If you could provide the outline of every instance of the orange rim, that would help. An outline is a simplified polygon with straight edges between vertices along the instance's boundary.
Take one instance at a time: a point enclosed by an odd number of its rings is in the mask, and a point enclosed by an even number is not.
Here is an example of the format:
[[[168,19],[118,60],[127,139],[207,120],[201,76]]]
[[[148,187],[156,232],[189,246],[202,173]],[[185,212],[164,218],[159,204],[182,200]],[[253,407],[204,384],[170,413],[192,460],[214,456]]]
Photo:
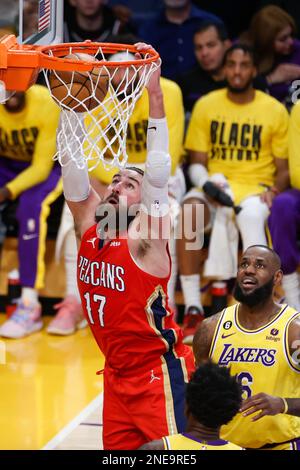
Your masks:
[[[41,61],[41,65],[43,68],[56,69],[62,64],[66,64],[66,70],[81,70],[77,67],[88,65],[88,70],[100,65],[98,61],[90,62],[78,61],[63,57],[70,53],[70,49],[74,53],[78,53],[83,52],[95,55],[101,48],[102,54],[112,54],[124,51],[128,51],[134,54],[138,52],[133,45],[109,43],[100,43],[88,41],[80,43],[67,43],[56,45],[44,46],[40,46],[39,50],[42,54]],[[149,64],[159,59],[159,55],[155,50],[151,49],[147,51],[147,57],[135,60],[129,61],[116,62],[104,60],[100,60],[101,66],[114,67],[122,65],[122,67],[128,67],[132,65],[139,66]],[[86,68],[81,69],[86,71]]]
[[[122,67],[129,67],[133,65],[137,67],[146,65],[159,60],[159,55],[155,50],[151,49],[145,52],[145,57],[133,61],[115,62],[104,60],[88,62],[69,59],[64,58],[71,52],[76,53],[85,52],[83,53],[97,54],[100,48],[103,54],[113,54],[118,52],[127,51],[134,53],[138,52],[133,45],[109,43],[100,43],[88,41],[77,43],[66,43],[55,45],[42,46],[32,45],[19,45],[14,35],[6,35],[0,41],[0,78],[5,84],[7,90],[25,91],[36,81],[39,71],[43,68],[53,70],[84,71],[90,71],[96,66],[116,67],[122,65]],[[143,50],[139,53],[143,56]]]

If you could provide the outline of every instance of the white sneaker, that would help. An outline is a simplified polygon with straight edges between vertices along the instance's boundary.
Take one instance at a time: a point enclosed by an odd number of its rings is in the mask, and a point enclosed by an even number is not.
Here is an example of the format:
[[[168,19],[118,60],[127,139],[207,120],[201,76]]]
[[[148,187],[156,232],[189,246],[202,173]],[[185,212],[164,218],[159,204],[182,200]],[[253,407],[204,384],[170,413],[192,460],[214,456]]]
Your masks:
[[[17,307],[10,318],[0,327],[0,336],[15,339],[22,338],[29,335],[42,329],[43,325],[43,321],[41,319],[41,305],[38,303],[33,304],[31,303],[24,302],[20,299],[17,303]]]

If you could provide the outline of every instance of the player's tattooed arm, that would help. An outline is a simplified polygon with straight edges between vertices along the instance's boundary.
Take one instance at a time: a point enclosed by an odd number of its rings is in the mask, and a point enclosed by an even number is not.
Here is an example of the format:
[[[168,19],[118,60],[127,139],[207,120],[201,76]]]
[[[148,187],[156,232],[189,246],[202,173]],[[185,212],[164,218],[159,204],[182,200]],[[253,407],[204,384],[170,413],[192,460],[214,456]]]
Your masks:
[[[211,344],[216,326],[221,315],[221,311],[220,313],[214,315],[208,318],[203,321],[198,329],[195,334],[193,342],[193,350],[195,358],[196,366],[198,366],[202,363],[208,360]]]
[[[295,416],[300,417],[300,398],[279,397],[273,396],[263,393],[259,393],[250,397],[244,401],[241,410],[243,416],[252,416],[252,421],[256,421],[267,415],[275,415],[283,413]],[[296,318],[290,323],[288,331],[288,343],[289,349],[288,353],[290,362],[293,368],[294,368],[300,372],[300,318]]]
[[[300,318],[298,317],[293,320],[289,326],[288,335],[289,352],[290,360],[294,368],[300,372]],[[286,397],[287,407],[287,414],[296,416],[300,417],[300,398],[291,398]],[[300,397],[300,392],[298,396]]]
[[[291,360],[294,367],[300,371],[300,318],[295,318],[290,324],[288,330],[288,335],[289,355]]]
[[[287,398],[286,401],[287,405],[287,409],[286,414],[295,416],[300,417],[300,398]]]

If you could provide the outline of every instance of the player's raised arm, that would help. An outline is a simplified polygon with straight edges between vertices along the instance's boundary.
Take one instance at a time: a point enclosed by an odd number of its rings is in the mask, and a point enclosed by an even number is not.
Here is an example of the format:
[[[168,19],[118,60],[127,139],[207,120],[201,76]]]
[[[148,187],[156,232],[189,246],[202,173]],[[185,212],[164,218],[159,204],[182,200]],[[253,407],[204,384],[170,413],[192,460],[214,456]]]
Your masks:
[[[141,218],[142,232],[146,239],[144,228],[147,227],[148,234],[148,238],[152,240],[163,239],[168,239],[169,215],[168,184],[171,171],[171,159],[169,153],[169,143],[168,130],[164,107],[163,96],[160,84],[160,67],[152,74],[146,87],[148,92],[149,104],[149,115],[147,137],[147,157],[145,167],[145,173],[142,184],[141,205]],[[141,43],[136,44],[137,50],[145,50],[151,47]]]
[[[95,222],[94,217],[95,211],[100,201],[100,197],[91,186],[89,178],[87,165],[84,159],[79,157],[75,159],[82,162],[80,169],[75,161],[74,156],[71,159],[70,150],[70,146],[61,144],[61,151],[60,160],[62,167],[62,173],[64,196],[71,211],[74,218],[76,235],[80,239],[87,229],[91,227]],[[72,113],[62,110],[58,132],[62,131],[61,134],[67,138],[75,129],[71,129],[72,125],[76,126],[76,138],[78,144],[84,139],[83,122],[83,117],[81,121],[81,126],[78,125],[77,119],[73,119]],[[80,152],[82,146],[74,144],[71,152]]]

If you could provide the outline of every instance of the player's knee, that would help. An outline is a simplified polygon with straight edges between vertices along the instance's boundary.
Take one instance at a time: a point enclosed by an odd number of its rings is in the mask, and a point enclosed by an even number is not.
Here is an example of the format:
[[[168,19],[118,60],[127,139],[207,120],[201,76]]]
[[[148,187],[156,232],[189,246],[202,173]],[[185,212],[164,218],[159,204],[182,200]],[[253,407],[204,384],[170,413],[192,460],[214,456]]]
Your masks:
[[[237,222],[243,222],[249,224],[264,224],[269,214],[269,210],[266,204],[262,202],[259,198],[255,198],[248,202],[241,204],[242,208],[241,212],[237,215]]]

